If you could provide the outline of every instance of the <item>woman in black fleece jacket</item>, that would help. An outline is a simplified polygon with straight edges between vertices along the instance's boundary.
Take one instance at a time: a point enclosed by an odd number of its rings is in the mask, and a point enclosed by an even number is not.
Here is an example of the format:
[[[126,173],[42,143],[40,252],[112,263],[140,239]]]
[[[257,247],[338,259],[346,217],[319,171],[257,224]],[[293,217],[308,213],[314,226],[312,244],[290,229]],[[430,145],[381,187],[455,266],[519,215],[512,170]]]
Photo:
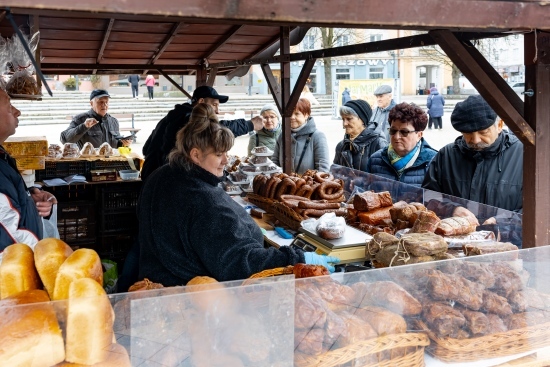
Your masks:
[[[305,262],[304,252],[289,247],[264,249],[262,231],[241,206],[217,186],[227,160],[227,152],[233,145],[234,137],[230,130],[217,123],[217,118],[212,107],[200,103],[194,109],[189,122],[177,135],[176,147],[169,156],[169,163],[155,171],[146,182],[139,203],[139,240],[141,248],[140,261],[140,277],[169,286],[184,285],[195,276],[209,276],[221,281],[243,279],[263,270]]]

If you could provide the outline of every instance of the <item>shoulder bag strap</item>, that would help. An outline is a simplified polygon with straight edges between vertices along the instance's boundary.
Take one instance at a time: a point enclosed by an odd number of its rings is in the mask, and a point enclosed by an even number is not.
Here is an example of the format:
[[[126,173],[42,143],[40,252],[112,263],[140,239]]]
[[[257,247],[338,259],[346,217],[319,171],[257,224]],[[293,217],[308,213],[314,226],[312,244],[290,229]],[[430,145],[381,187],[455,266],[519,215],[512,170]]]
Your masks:
[[[257,133],[257,131],[255,135],[256,145],[254,146],[258,147],[259,145],[259,137]]]
[[[307,148],[311,140],[313,133],[310,133],[307,138],[303,149],[299,160],[298,165],[295,170],[297,173],[300,167],[304,156]]]

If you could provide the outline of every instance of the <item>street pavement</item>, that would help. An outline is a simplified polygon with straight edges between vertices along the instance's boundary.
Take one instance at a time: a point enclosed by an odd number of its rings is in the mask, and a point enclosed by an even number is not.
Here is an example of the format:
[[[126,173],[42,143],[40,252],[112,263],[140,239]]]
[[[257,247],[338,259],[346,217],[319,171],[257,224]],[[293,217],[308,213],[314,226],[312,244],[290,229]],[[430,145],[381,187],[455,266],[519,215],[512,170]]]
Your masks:
[[[335,148],[338,142],[343,139],[344,132],[341,119],[337,119],[330,116],[314,116],[317,128],[325,133],[331,155],[330,159],[333,160]],[[67,125],[59,124],[27,125],[21,125],[17,128],[15,136],[46,136],[49,143],[60,143],[60,133],[68,127],[69,121],[67,121]],[[459,133],[453,129],[450,123],[450,111],[445,111],[443,118],[443,130],[426,130],[424,134],[425,138],[432,147],[437,150],[449,143],[453,142]],[[137,142],[132,145],[134,152],[141,153],[143,145],[155,127],[156,123],[140,125],[141,130],[137,135]],[[234,146],[231,150],[230,154],[241,156],[247,155],[247,148],[250,135],[245,135],[236,138]],[[425,103],[425,96],[402,96],[401,101],[413,102],[418,104]],[[220,109],[223,116],[223,107]],[[455,100],[448,104],[454,104]],[[17,106],[16,100],[13,105]],[[19,120],[24,119],[22,115]]]

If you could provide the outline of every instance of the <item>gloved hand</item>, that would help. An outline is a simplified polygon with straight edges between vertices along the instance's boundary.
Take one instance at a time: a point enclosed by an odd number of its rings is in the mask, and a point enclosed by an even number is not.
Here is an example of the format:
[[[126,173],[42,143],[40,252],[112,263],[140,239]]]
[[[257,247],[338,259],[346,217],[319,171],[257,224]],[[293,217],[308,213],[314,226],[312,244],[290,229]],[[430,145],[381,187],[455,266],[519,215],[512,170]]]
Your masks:
[[[306,264],[316,265],[320,265],[324,266],[328,269],[331,274],[335,271],[335,267],[331,265],[328,264],[331,263],[337,263],[341,260],[338,257],[322,255],[319,255],[313,252],[305,252],[304,255]]]

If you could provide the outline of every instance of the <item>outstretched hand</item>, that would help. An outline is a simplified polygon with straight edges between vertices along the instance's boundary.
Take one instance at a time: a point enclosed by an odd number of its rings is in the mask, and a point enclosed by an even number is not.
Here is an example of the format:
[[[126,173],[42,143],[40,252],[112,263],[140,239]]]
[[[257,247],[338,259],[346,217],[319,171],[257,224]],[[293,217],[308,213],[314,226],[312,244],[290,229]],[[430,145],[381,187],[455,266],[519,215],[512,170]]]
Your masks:
[[[254,130],[257,131],[258,131],[265,127],[265,119],[261,116],[256,116],[251,119],[251,121],[254,126]]]
[[[35,188],[29,190],[31,197],[35,203],[38,213],[41,217],[45,217],[50,216],[53,204],[57,204],[57,201],[54,195],[46,191],[42,191]]]

